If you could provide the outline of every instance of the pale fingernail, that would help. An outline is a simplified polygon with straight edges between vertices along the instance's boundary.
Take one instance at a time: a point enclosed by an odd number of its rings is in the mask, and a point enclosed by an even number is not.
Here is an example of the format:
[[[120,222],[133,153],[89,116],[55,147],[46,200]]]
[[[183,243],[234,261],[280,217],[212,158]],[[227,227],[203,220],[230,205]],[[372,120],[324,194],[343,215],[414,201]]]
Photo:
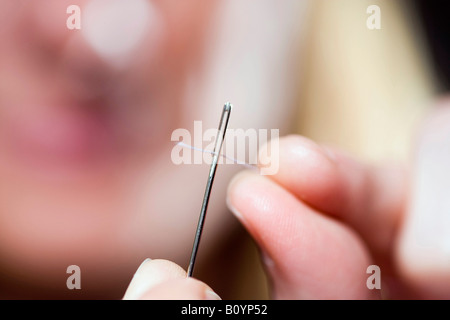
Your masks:
[[[262,146],[258,153],[258,165],[260,169],[260,175],[273,175],[277,174],[279,170],[280,160],[280,154],[279,137],[277,131],[272,131],[272,137],[271,141],[266,144]]]
[[[226,202],[227,206],[229,209],[237,219],[244,223],[244,219],[242,215],[232,204],[229,198],[227,196]]]
[[[222,300],[219,295],[218,295],[213,291],[209,289],[208,288],[205,292],[206,301],[207,300]]]
[[[134,275],[133,274],[133,278],[135,277],[138,272],[139,274],[139,272],[142,268],[144,264],[145,264],[149,261],[151,261],[151,259],[150,258],[146,258],[139,266]]]
[[[246,221],[240,210],[238,209],[240,200],[239,202],[239,197],[245,189],[240,187],[243,181],[245,181],[247,177],[251,174],[244,171],[236,175],[230,182],[228,187],[226,200],[226,204],[229,209],[238,220],[245,225]],[[235,205],[237,201],[238,206]]]
[[[275,264],[274,260],[266,253],[267,252],[261,251],[261,259],[265,265],[268,269],[272,269],[275,265]]]
[[[149,281],[150,278],[143,275],[141,271],[146,264],[152,260],[147,257],[140,265],[136,271],[126,292],[124,296],[124,300],[136,300],[141,296],[150,288],[155,285],[155,281]]]

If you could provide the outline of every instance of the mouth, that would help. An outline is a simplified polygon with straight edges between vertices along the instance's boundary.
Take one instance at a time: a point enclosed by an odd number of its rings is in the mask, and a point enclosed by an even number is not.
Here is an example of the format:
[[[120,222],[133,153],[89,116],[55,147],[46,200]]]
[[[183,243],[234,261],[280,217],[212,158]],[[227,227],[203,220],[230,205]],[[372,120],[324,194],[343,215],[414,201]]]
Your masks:
[[[66,170],[81,169],[103,164],[117,157],[120,145],[113,123],[107,113],[98,112],[84,108],[69,106],[54,105],[42,107],[30,106],[15,109],[3,127],[8,138],[8,148],[15,156],[16,160],[39,169],[62,169]]]

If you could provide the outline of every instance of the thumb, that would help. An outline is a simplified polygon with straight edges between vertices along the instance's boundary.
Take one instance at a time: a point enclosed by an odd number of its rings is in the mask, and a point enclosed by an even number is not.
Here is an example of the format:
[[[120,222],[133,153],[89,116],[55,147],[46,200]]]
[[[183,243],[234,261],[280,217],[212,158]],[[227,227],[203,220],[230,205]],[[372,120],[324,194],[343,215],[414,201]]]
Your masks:
[[[187,278],[186,273],[181,267],[174,263],[167,260],[162,260],[158,259],[154,260],[146,259],[140,266],[136,272],[123,298],[125,300],[220,300],[220,297],[206,284],[198,280],[191,278]]]
[[[399,239],[398,256],[399,269],[410,285],[430,298],[450,298],[450,200],[449,196],[450,182],[450,98],[443,101],[426,121],[420,134],[415,156],[415,161],[413,169],[413,180],[408,212],[402,225],[402,231]]]

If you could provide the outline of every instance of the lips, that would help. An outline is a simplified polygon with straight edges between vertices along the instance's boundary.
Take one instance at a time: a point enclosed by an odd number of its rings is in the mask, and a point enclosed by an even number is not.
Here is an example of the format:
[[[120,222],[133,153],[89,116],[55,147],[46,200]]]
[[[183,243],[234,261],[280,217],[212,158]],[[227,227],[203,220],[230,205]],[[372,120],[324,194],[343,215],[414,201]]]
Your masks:
[[[83,166],[104,161],[110,157],[114,149],[115,137],[112,127],[106,116],[92,111],[74,107],[55,106],[53,107],[33,107],[17,108],[12,116],[7,120],[6,127],[9,144],[9,148],[13,150],[19,160],[42,167],[56,167]]]

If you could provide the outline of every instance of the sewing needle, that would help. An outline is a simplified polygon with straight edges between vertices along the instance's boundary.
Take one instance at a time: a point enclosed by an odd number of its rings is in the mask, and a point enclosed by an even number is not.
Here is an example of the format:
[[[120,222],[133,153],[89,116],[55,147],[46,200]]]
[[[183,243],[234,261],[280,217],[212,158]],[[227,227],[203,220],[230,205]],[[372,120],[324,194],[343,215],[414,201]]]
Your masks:
[[[228,101],[224,106],[219,125],[217,138],[215,144],[212,162],[210,168],[207,182],[199,218],[192,251],[188,269],[187,274],[188,278],[192,276],[197,253],[202,232],[210,196],[212,187],[220,154],[222,146],[225,136],[232,107],[232,106]]]

